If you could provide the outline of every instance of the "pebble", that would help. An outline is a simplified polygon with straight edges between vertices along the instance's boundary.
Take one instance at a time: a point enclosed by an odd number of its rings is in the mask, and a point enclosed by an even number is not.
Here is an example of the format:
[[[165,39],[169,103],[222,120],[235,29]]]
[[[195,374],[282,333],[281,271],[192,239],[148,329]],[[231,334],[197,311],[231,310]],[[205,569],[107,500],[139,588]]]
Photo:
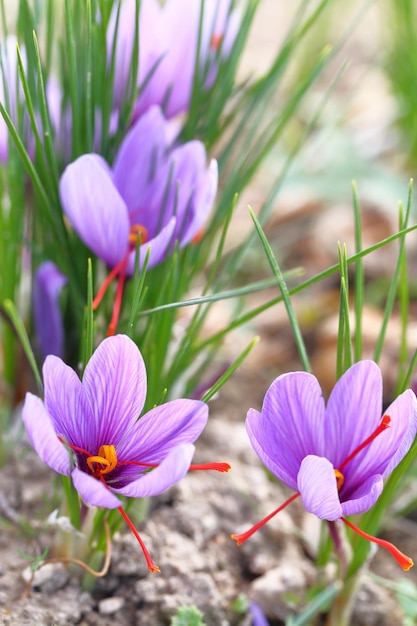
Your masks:
[[[110,598],[106,598],[100,601],[98,605],[98,609],[100,614],[104,615],[108,615],[113,614],[122,609],[125,604],[125,599],[122,597],[112,597]]]

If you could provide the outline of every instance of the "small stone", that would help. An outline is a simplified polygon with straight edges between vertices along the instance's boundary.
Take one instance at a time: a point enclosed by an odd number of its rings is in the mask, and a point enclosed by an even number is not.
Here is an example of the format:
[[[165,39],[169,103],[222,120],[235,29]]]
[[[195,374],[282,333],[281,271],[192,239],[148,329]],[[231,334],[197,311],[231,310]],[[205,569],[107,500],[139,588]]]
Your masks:
[[[113,597],[111,598],[106,598],[100,601],[98,605],[98,609],[100,614],[104,615],[108,615],[113,614],[122,609],[125,604],[125,599],[121,597]]]

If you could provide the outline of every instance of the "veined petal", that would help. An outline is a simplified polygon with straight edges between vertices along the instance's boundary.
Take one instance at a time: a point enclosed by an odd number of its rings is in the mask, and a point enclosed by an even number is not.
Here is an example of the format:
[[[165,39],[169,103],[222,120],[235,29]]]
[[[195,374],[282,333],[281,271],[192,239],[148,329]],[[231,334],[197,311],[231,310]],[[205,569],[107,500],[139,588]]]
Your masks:
[[[345,501],[343,497],[343,488],[340,495],[342,502],[342,508],[343,516],[346,516],[363,513],[369,510],[377,500],[382,492],[383,488],[383,479],[381,475],[376,475],[370,477],[362,483],[360,487]]]
[[[145,497],[157,495],[162,493],[185,476],[189,468],[195,449],[193,445],[189,443],[182,443],[174,448],[156,468],[151,471],[144,474],[138,479],[119,489],[115,490],[116,493],[131,497]]]
[[[79,493],[85,502],[94,506],[107,508],[111,509],[118,508],[121,504],[120,500],[99,480],[76,468],[72,471],[72,480],[75,488]]]
[[[112,267],[122,260],[127,251],[130,225],[127,207],[111,178],[110,171],[107,165],[102,158],[94,154],[88,154],[80,157],[66,168],[60,180],[60,196],[63,208],[71,223],[81,239],[99,258]]]
[[[149,250],[148,270],[164,260],[168,252],[169,247],[173,240],[173,234],[175,229],[176,219],[174,216],[163,229],[153,238],[144,244],[140,246],[140,252],[139,268],[142,268]],[[135,264],[135,252],[131,253],[127,267],[127,275],[133,275]]]
[[[417,399],[414,392],[409,389],[396,398],[393,403],[389,406],[386,412],[391,418],[391,422],[392,436],[390,444],[392,455],[388,463],[383,472],[384,477],[388,476],[407,453],[414,441],[417,433]],[[378,442],[377,438],[372,444],[372,452],[377,454],[378,452],[373,446]]]
[[[380,473],[384,478],[395,468],[409,450],[415,438],[417,430],[417,400],[412,390],[406,390],[389,406],[385,413],[391,418],[389,427],[381,433],[362,451],[347,464],[344,472],[346,476],[346,485],[351,493],[369,477]]]
[[[218,185],[218,170],[217,161],[213,159],[210,163],[208,168],[200,174],[198,180],[194,197],[194,209],[192,214],[187,220],[187,226],[182,237],[182,245],[187,245],[205,224],[208,218],[216,196]]]
[[[22,418],[31,444],[42,460],[50,467],[60,474],[69,475],[70,471],[70,462],[69,455],[63,444],[61,444],[53,427],[52,422],[43,402],[39,398],[28,392],[26,395],[22,413]]]
[[[175,238],[179,240],[183,246],[190,242],[198,229],[206,220],[213,203],[217,188],[217,162],[212,161],[209,168],[206,167],[206,152],[203,144],[199,141],[191,141],[173,150],[170,158],[173,168],[173,179],[175,183],[171,190],[171,195],[168,203],[170,206],[169,211],[176,214],[178,219]]]
[[[382,412],[382,378],[380,370],[377,364],[369,360],[364,360],[355,364],[345,372],[336,384],[329,398],[323,425],[326,435],[326,457],[330,459],[335,467],[339,466],[360,444],[370,436],[380,423]]]
[[[97,426],[94,412],[80,380],[74,370],[68,366],[58,357],[50,355],[45,359],[43,367],[43,375],[45,390],[45,406],[51,418],[56,434],[64,437],[69,444],[83,448],[90,452],[95,454],[95,444],[97,436]]]
[[[113,170],[114,182],[126,204],[130,213],[141,208],[144,212],[150,208],[146,206],[148,190],[156,176],[160,176],[163,156],[167,147],[166,128],[166,122],[159,107],[154,106],[142,116],[126,135],[115,160]],[[131,223],[144,223],[139,209],[138,214],[131,217]],[[165,181],[162,181],[160,186],[163,187]]]
[[[145,366],[140,352],[135,343],[125,335],[116,335],[107,338],[100,344],[93,354],[85,369],[82,384],[90,400],[91,405],[94,409],[94,417],[96,433],[96,450],[102,445],[112,445],[117,446],[121,439],[125,436],[139,416],[143,408],[146,397],[146,389],[147,383]]]
[[[314,514],[320,519],[332,521],[340,518],[342,514],[342,507],[339,498],[334,468],[329,460],[325,458],[312,455],[308,455],[302,462],[300,468],[297,481],[303,504],[306,510]]]
[[[208,406],[200,401],[185,399],[178,399],[156,407],[144,415],[126,435],[124,440],[117,447],[117,453],[119,461],[136,461],[148,463],[161,463],[170,451],[181,443],[193,443],[203,430],[208,418]]]
[[[281,375],[272,383],[265,396],[261,414],[253,410],[249,411],[246,423],[249,437],[254,448],[260,458],[275,475],[291,488],[296,489],[297,476],[302,459],[309,454],[316,453],[326,455],[321,451],[326,449],[323,430],[324,404],[320,387],[316,378],[310,374],[303,372],[296,372]]]
[[[273,445],[269,445],[270,440],[277,442],[278,433],[275,426],[264,414],[259,412],[254,409],[249,409],[246,420],[246,428],[251,445],[261,461],[278,479],[292,489],[297,490],[297,482],[296,478],[300,463],[297,457],[290,456],[287,460],[286,451],[285,445],[275,449]]]

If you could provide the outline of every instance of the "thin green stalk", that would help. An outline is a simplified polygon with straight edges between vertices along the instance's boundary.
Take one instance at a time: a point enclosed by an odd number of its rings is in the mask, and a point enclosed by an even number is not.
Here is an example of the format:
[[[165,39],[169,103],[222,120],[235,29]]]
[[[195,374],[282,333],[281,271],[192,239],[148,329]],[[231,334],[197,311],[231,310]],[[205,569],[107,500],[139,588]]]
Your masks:
[[[208,402],[219,390],[227,381],[244,361],[258,342],[259,342],[259,337],[255,337],[236,359],[230,367],[224,372],[210,389],[202,396],[201,401]]]
[[[43,395],[43,385],[41,376],[37,366],[36,360],[31,347],[28,335],[20,315],[14,303],[10,300],[6,299],[3,304],[4,309],[8,316],[15,330],[27,358],[35,379],[38,389],[39,394]]]
[[[364,271],[362,258],[359,258],[355,265],[354,286],[355,320],[354,351],[354,358],[355,362],[359,361],[362,357],[363,342],[362,335],[362,324],[364,297]],[[358,197],[358,189],[354,180],[352,186],[355,230],[355,252],[358,253],[362,250],[362,236],[361,215]]]
[[[279,266],[269,243],[261,226],[252,209],[249,207],[250,214],[253,221],[266,255],[271,268],[275,276],[277,283],[282,295],[282,299],[284,303],[292,330],[297,349],[305,371],[311,372],[311,368],[306,348],[296,316],[292,304],[289,291],[285,281],[284,276]]]

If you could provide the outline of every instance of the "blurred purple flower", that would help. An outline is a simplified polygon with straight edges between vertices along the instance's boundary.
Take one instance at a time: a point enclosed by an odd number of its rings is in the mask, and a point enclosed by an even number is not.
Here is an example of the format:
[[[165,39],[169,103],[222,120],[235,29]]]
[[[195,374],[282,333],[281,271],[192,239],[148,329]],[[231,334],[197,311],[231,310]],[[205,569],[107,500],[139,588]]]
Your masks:
[[[18,122],[18,103],[24,100],[23,90],[19,80],[17,47],[18,43],[17,38],[13,35],[8,35],[4,41],[0,43],[0,101],[10,116],[12,121],[16,125]],[[9,130],[4,119],[0,114],[0,162],[7,164],[9,152],[8,147]],[[26,52],[24,46],[21,46],[20,51],[23,66],[25,70],[27,65]],[[24,116],[24,126],[27,131],[30,125],[26,113]],[[33,144],[29,150],[33,153]]]
[[[67,282],[67,278],[62,274],[54,263],[50,261],[46,261],[39,266],[35,273],[34,281],[33,302],[33,307],[34,321],[36,333],[43,359],[49,354],[59,356],[63,354],[64,333],[62,317],[59,305],[59,297],[63,287]]]
[[[50,121],[53,132],[55,151],[64,163],[68,163],[70,161],[72,149],[72,111],[70,103],[65,104],[63,96],[64,96],[61,86],[53,76],[49,76],[46,86],[46,97]],[[94,118],[94,127],[93,150],[99,150],[102,138],[102,116],[100,108],[96,108]],[[110,137],[114,136],[117,131],[119,114],[115,109],[110,116],[109,129],[108,127],[107,132]]]
[[[410,390],[405,391],[391,404],[382,418],[382,376],[379,368],[373,361],[361,361],[352,366],[339,380],[331,393],[326,408],[318,381],[313,375],[303,372],[288,373],[278,377],[266,393],[261,413],[250,408],[246,422],[247,431],[253,448],[267,468],[281,481],[296,492],[289,500],[247,532],[232,536],[240,544],[289,503],[300,495],[306,510],[329,522],[340,520],[366,538],[388,549],[404,569],[409,569],[413,562],[389,543],[364,534],[343,516],[362,513],[370,509],[382,492],[384,479],[398,464],[410,449],[417,431],[417,402],[415,394]]]
[[[259,605],[252,601],[250,601],[249,604],[250,613],[252,618],[252,626],[269,626],[269,623],[265,615]]]
[[[192,141],[171,149],[171,128],[158,107],[152,107],[128,133],[121,146],[112,169],[98,154],[87,154],[80,157],[66,168],[60,182],[60,196],[64,211],[80,237],[93,252],[113,269],[108,281],[119,275],[119,296],[116,301],[119,307],[125,276],[134,272],[137,239],[141,238],[139,267],[141,267],[149,250],[149,269],[162,261],[178,241],[181,248],[197,237],[209,214],[217,189],[217,164],[214,160],[206,167],[206,154],[203,144],[198,141]],[[116,321],[113,325],[109,334],[115,333]],[[95,301],[96,307],[102,296]]]
[[[121,506],[118,495],[137,498],[160,494],[181,479],[189,469],[212,469],[228,472],[228,464],[213,464],[205,466],[189,466],[195,449],[193,444],[205,426],[208,415],[207,405],[199,401],[180,399],[155,407],[138,420],[146,399],[146,369],[138,347],[126,336],[118,335],[104,340],[94,353],[87,365],[81,382],[74,371],[56,356],[47,356],[43,368],[45,394],[44,401],[30,393],[26,395],[22,416],[31,444],[45,463],[59,473],[71,476],[75,487],[85,502],[95,506],[119,510],[140,543],[150,570],[158,571],[138,534]]]
[[[163,107],[165,115],[169,118],[187,110],[190,104],[198,42],[199,26],[202,0],[167,0],[163,6],[156,0],[141,0],[139,20],[139,61],[138,82],[140,93],[134,112],[134,120],[155,104]],[[206,86],[210,87],[214,81],[218,70],[219,60],[229,56],[240,26],[240,13],[232,8],[232,0],[205,0],[200,52],[200,69]],[[116,65],[114,91],[116,107],[122,104],[131,69],[135,30],[135,0],[128,0],[121,5],[116,43]],[[109,24],[107,36],[108,57],[111,58],[116,24],[117,6],[115,6]]]

